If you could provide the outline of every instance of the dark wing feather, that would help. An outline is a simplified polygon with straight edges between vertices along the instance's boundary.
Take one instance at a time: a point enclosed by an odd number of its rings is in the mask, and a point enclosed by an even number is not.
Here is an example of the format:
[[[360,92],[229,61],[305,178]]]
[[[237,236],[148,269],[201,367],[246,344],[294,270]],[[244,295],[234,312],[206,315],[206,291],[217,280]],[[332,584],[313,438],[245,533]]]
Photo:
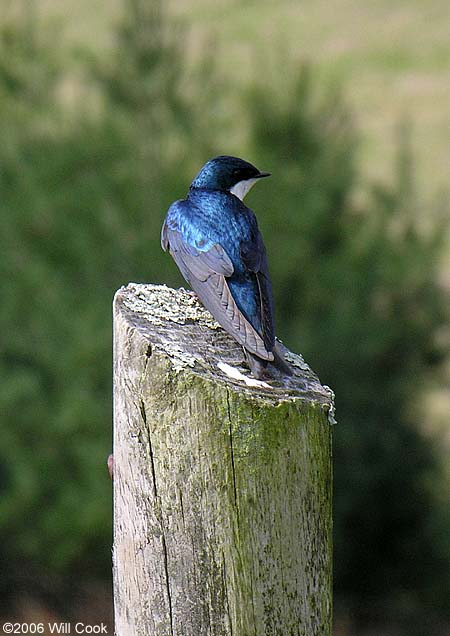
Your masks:
[[[273,304],[273,296],[271,283],[268,268],[267,257],[265,247],[259,230],[256,228],[256,235],[254,241],[241,244],[241,256],[244,264],[251,272],[255,273],[258,284],[260,299],[262,334],[265,345],[269,350],[273,349],[275,342],[274,313]]]
[[[265,360],[273,360],[273,354],[267,350],[265,342],[243,315],[237,306],[226,281],[225,277],[233,274],[234,269],[230,259],[224,250],[219,244],[214,244],[208,251],[200,251],[185,242],[180,232],[170,228],[165,223],[162,232],[162,247],[169,250],[184,277],[197,294],[203,304],[227,332],[249,351]]]
[[[270,278],[261,271],[256,274],[260,294],[261,304],[261,319],[264,344],[270,350],[272,350],[275,344],[275,334],[273,310],[272,288]]]

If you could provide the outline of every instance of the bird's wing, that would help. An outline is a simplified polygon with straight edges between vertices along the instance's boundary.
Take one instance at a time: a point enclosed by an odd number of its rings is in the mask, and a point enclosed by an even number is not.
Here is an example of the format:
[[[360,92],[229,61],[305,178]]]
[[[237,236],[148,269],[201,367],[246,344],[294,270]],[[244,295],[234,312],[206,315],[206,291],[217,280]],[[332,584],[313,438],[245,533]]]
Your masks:
[[[232,275],[234,270],[231,260],[222,247],[217,243],[207,250],[199,250],[185,242],[180,232],[171,228],[165,222],[162,232],[161,243],[164,250],[169,250],[184,277],[196,293],[203,304],[226,331],[250,352],[266,360],[273,360],[273,355],[267,348],[263,340],[239,309],[233,297],[226,281],[226,277]]]
[[[274,316],[272,287],[269,274],[266,251],[261,235],[256,225],[255,226],[252,240],[241,243],[241,257],[243,262],[247,269],[256,275],[259,290],[262,332],[262,336],[266,347],[270,350],[274,349],[275,341]]]

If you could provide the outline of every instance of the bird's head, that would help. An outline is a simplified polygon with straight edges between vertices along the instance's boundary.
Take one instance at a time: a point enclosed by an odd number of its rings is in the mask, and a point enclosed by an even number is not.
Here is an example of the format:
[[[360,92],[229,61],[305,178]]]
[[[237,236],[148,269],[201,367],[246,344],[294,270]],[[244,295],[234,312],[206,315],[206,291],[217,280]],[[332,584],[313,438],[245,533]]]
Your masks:
[[[228,191],[242,200],[257,180],[264,177],[270,176],[270,173],[260,171],[253,165],[239,158],[225,155],[213,158],[204,165],[191,184],[191,188],[200,188],[214,190]]]

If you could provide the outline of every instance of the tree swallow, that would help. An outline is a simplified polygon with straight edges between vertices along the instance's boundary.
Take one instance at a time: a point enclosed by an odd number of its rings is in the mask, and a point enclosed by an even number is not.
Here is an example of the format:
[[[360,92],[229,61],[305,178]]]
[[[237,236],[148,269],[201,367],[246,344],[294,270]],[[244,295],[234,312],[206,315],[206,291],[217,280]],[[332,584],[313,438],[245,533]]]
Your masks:
[[[253,165],[239,158],[228,156],[217,156],[205,164],[192,182],[186,199],[177,201],[170,206],[162,228],[161,244],[164,251],[169,251],[185,279],[216,320],[243,348],[253,375],[258,378],[263,377],[268,363],[272,363],[285,374],[292,374],[291,370],[279,352],[275,339],[272,287],[269,274],[265,247],[253,211],[244,205],[243,199],[253,185],[261,178],[271,175],[266,172],[261,172]]]

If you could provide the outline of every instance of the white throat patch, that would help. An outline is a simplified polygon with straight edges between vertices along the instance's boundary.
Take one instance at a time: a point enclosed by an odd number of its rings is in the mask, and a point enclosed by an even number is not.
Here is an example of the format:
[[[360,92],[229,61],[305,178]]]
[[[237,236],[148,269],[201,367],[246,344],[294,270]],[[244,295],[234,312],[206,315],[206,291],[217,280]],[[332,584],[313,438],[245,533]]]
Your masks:
[[[258,179],[259,178],[250,178],[252,179],[243,180],[237,183],[229,190],[232,194],[236,196],[242,201],[246,195]]]

